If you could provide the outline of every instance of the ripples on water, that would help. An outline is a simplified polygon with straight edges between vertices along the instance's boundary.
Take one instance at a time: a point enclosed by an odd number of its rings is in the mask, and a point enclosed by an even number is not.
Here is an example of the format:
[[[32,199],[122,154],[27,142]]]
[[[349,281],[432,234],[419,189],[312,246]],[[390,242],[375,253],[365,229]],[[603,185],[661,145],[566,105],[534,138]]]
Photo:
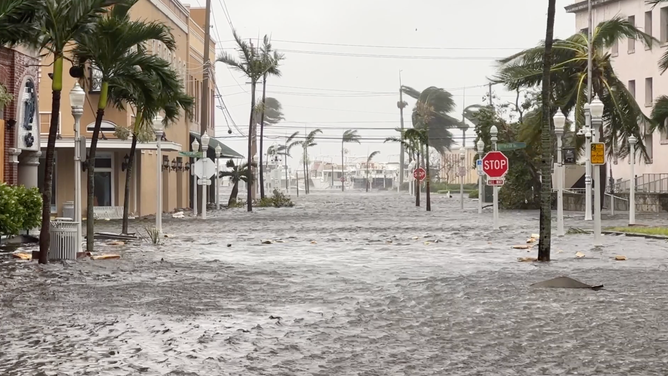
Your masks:
[[[349,193],[303,195],[293,209],[260,209],[250,214],[237,210],[212,213],[210,220],[165,220],[165,232],[176,235],[157,247],[144,244],[124,247],[122,260],[89,261],[40,267],[32,263],[5,262],[0,268],[0,375],[170,375],[175,376],[256,375],[664,375],[667,364],[666,290],[665,241],[606,237],[604,251],[590,250],[591,236],[576,235],[554,240],[554,262],[547,266],[516,262],[517,257],[536,255],[509,246],[522,243],[537,230],[537,212],[502,213],[502,231],[491,231],[491,213],[477,214],[475,203],[468,202],[463,214],[456,200],[435,195],[432,214],[415,207],[407,195]],[[565,274],[586,282],[606,285],[603,291],[555,290],[531,290],[528,284]],[[101,229],[118,231],[119,223],[102,223]],[[613,262],[615,253],[630,257],[627,262]],[[573,259],[578,249],[588,254],[585,259]],[[277,241],[273,244],[260,244],[265,239]],[[118,247],[99,245],[116,252]]]

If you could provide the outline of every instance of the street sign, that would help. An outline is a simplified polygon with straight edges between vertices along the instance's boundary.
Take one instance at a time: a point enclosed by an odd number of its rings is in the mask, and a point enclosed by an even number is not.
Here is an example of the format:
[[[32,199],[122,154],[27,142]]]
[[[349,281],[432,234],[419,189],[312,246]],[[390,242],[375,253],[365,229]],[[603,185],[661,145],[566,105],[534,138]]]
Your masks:
[[[604,143],[598,142],[594,143],[591,143],[591,164],[594,165],[604,165],[605,163],[605,147]]]
[[[509,166],[508,158],[500,151],[490,151],[482,158],[483,164],[483,170],[489,178],[501,178],[508,172]]]
[[[421,181],[423,181],[426,177],[426,172],[424,168],[420,167],[420,168],[414,170],[413,173],[413,177],[418,180]]]
[[[198,179],[198,185],[211,185],[212,183],[212,181],[208,179]]]
[[[477,161],[476,159],[476,167],[478,176],[483,176],[485,175],[483,170],[482,167],[482,159],[478,159]]]
[[[462,166],[460,166],[459,169],[458,173],[460,174],[457,174],[461,177],[463,177],[467,175],[466,167]]]
[[[216,174],[216,165],[210,158],[204,158],[199,160],[195,163],[193,168],[194,172],[197,177],[202,178],[208,179]]]
[[[576,164],[576,159],[575,148],[563,148],[563,152],[564,164]]]
[[[343,177],[341,177],[340,180],[341,182],[345,182],[345,178]]]
[[[202,152],[188,151],[180,151],[178,155],[183,156],[191,158],[202,158]]]
[[[487,185],[492,186],[503,186],[505,182],[505,179],[487,179]]]
[[[506,151],[517,150],[526,148],[526,143],[522,142],[514,142],[510,143],[505,143],[497,144],[497,150],[502,151]]]

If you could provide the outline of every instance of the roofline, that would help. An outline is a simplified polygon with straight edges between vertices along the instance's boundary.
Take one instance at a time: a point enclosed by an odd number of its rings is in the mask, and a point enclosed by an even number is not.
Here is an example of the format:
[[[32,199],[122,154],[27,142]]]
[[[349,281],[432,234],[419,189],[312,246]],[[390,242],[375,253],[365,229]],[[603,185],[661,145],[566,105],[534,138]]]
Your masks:
[[[565,10],[569,13],[575,13],[586,12],[588,9],[588,0],[584,0],[567,6],[566,5]],[[592,0],[592,8],[598,7],[610,3],[619,1],[621,0]]]

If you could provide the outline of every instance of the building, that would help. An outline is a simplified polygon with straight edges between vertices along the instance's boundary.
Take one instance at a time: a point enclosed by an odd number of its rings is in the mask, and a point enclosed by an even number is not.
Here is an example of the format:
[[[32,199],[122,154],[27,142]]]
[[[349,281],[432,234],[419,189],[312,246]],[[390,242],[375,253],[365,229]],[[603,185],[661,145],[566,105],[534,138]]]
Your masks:
[[[3,97],[7,102],[0,98],[0,181],[13,185],[20,184],[36,188],[40,151],[39,141],[40,127],[37,114],[38,92],[38,70],[39,60],[37,52],[21,47],[12,49],[0,47],[0,83]]]
[[[131,8],[131,16],[145,20],[162,22],[170,27],[176,41],[177,50],[170,52],[159,41],[147,46],[149,50],[171,62],[174,69],[180,74],[187,92],[195,98],[196,106],[193,119],[182,116],[177,123],[166,128],[162,143],[162,160],[157,160],[156,142],[138,143],[133,167],[133,177],[130,183],[130,213],[139,216],[155,214],[156,209],[157,169],[162,168],[163,210],[169,212],[184,208],[192,207],[191,196],[192,178],[190,166],[191,160],[178,152],[190,150],[192,141],[200,138],[200,129],[204,40],[204,9],[192,9],[175,0],[140,0]],[[95,216],[102,218],[119,218],[122,213],[127,162],[131,141],[117,138],[116,133],[117,128],[130,128],[133,123],[132,109],[121,111],[110,106],[105,111],[96,157],[95,180]],[[56,149],[52,206],[52,214],[62,216],[71,210],[74,190],[74,162],[74,131],[68,92],[74,85],[75,79],[65,74]],[[99,72],[90,66],[82,85],[87,94],[81,125],[81,136],[85,137],[89,147],[94,127],[96,105],[101,87]],[[40,103],[39,116],[41,127],[41,148],[46,149],[51,112],[51,97],[47,95]],[[214,107],[210,99],[211,107],[207,133],[212,136],[208,156],[214,158],[214,149],[219,142],[215,140]],[[39,86],[43,93],[50,93],[51,82],[46,68],[39,71]],[[87,177],[82,173],[83,217],[86,211]],[[210,59],[215,62],[215,41],[211,40]],[[221,144],[225,153],[235,157],[239,154]],[[47,57],[42,65],[49,65],[53,57]],[[66,73],[70,65],[66,61],[64,69]],[[41,167],[40,172],[40,184],[43,175]],[[213,100],[213,87],[209,94]]]
[[[660,4],[654,8],[643,0],[592,0],[593,25],[616,16],[624,16],[640,29],[661,41],[661,46],[656,46],[650,50],[639,41],[632,39],[628,39],[613,45],[610,51],[616,74],[624,82],[646,115],[650,115],[653,103],[659,96],[668,94],[668,81],[662,76],[658,66],[660,58],[666,50],[662,48],[668,41],[668,3]],[[666,134],[658,132],[646,133],[642,129],[641,134],[645,133],[644,143],[650,159],[636,158],[635,174],[639,185],[646,184],[668,179],[668,158],[664,157],[668,152],[668,139]],[[588,29],[588,1],[578,0],[574,3],[566,7],[567,12],[575,14],[576,31]],[[613,178],[627,181],[631,176],[629,159],[614,161],[610,164]]]
[[[477,156],[477,151],[472,148],[466,148],[463,161],[461,158],[461,151],[457,149],[453,149],[452,151],[446,151],[441,154],[441,160],[439,174],[440,181],[449,184],[460,184],[460,168],[463,167],[464,175],[464,184],[478,184],[478,176],[477,171],[475,168],[475,163]]]

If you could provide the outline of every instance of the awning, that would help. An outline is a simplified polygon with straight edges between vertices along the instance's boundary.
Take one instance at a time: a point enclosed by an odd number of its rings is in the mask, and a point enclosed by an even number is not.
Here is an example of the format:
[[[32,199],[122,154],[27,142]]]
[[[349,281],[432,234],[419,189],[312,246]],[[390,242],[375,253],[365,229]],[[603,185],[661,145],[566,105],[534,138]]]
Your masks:
[[[209,146],[207,152],[207,156],[212,159],[215,159],[215,149],[219,144],[222,151],[221,158],[245,159],[245,157],[241,155],[237,152],[227,146],[217,139],[211,137],[209,142]],[[195,138],[201,145],[201,137],[199,133],[194,131],[190,131],[190,144]]]

